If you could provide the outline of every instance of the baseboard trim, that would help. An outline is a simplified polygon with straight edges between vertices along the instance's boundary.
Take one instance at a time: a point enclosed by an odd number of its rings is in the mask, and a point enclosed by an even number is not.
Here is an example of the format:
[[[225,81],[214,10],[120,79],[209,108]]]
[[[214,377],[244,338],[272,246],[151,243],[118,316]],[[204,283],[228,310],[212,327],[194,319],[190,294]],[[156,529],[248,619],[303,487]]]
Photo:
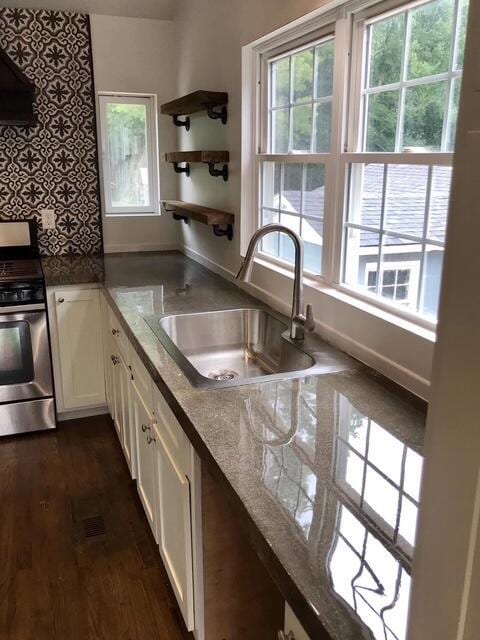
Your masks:
[[[423,399],[428,399],[430,394],[430,381],[411,370],[402,366],[375,350],[360,343],[332,326],[316,320],[316,332],[327,341],[406,388]],[[235,283],[249,293],[283,314],[289,316],[291,311],[290,305],[256,285],[251,283]],[[233,281],[235,274],[229,270],[185,245],[179,248],[184,254],[228,280]]]
[[[139,244],[129,243],[125,243],[121,244],[109,244],[104,246],[104,254],[113,253],[144,252],[159,251],[164,251],[179,250],[182,248],[176,243],[143,243]]]
[[[98,415],[109,414],[109,409],[107,405],[101,405],[74,410],[66,411],[61,412],[57,413],[57,421],[61,422],[74,419],[90,417],[96,416]]]

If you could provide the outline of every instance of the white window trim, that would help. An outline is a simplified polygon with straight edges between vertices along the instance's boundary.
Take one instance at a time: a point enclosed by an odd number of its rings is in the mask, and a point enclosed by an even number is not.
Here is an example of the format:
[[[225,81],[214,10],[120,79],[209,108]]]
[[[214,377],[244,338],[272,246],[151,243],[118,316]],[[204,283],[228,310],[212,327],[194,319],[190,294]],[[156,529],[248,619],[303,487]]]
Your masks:
[[[365,266],[366,279],[366,285],[368,288],[368,274],[372,272],[377,273],[377,282],[379,287],[383,287],[382,283],[383,273],[388,270],[392,270],[396,271],[403,270],[407,270],[415,276],[420,274],[420,261],[390,261],[382,262],[380,269],[380,279],[378,276],[378,264],[376,260],[372,260],[371,262],[367,262]],[[415,303],[418,295],[418,278],[414,278],[408,282],[409,289],[407,297],[404,302]],[[402,285],[394,285],[398,287]]]
[[[407,6],[426,4],[430,0],[357,0],[332,0],[317,10],[242,48],[242,143],[241,166],[242,179],[241,202],[240,253],[244,258],[251,237],[258,227],[260,186],[259,179],[258,155],[264,160],[280,160],[290,162],[320,162],[326,164],[326,173],[333,170],[336,174],[335,185],[325,189],[323,264],[323,275],[305,274],[315,288],[335,290],[344,298],[350,296],[352,306],[364,301],[373,314],[378,316],[385,312],[403,328],[406,320],[415,333],[427,330],[433,337],[437,323],[429,318],[380,298],[376,298],[342,281],[344,254],[343,234],[345,215],[345,171],[349,162],[393,162],[397,164],[434,164],[440,166],[452,166],[453,153],[366,153],[357,151],[360,99],[363,56],[356,56],[357,68],[349,69],[352,47],[359,46],[358,25],[372,19],[378,14],[385,18],[388,12],[395,13]],[[315,35],[329,24],[333,26],[336,50],[350,51],[348,56],[334,55],[334,88],[333,95],[331,152],[327,154],[292,154],[287,160],[284,155],[260,153],[265,148],[265,127],[257,113],[266,114],[263,104],[265,94],[261,87],[265,82],[262,72],[262,57],[288,48],[288,44],[309,37],[314,41]],[[293,265],[262,252],[257,261],[276,271],[293,273]],[[347,104],[355,100],[356,109],[352,108],[347,119]],[[335,199],[332,207],[329,198]]]
[[[105,216],[109,217],[140,216],[155,216],[160,215],[160,194],[158,155],[157,94],[138,94],[115,92],[99,92],[98,97],[99,128],[100,134],[99,139],[101,163],[100,163],[102,207]],[[145,104],[146,108],[147,128],[147,140],[148,170],[151,204],[144,206],[138,206],[120,207],[112,205],[110,191],[108,187],[110,180],[110,174],[107,151],[105,108],[111,98],[116,98],[124,104]]]

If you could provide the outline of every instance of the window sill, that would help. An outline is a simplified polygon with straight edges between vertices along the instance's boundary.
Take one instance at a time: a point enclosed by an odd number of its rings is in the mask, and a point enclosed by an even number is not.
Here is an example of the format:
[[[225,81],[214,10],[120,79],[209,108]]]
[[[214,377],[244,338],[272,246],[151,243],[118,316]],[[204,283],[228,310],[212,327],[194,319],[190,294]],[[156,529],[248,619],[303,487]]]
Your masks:
[[[125,212],[121,213],[103,213],[104,218],[118,218],[133,217],[137,218],[144,217],[159,217],[161,214],[158,212]]]
[[[364,299],[350,293],[347,287],[337,286],[323,283],[304,274],[304,286],[321,294],[340,301],[364,312],[376,318],[409,332],[434,344],[436,340],[436,331],[377,306]],[[293,270],[257,256],[255,262],[264,267],[293,280]]]

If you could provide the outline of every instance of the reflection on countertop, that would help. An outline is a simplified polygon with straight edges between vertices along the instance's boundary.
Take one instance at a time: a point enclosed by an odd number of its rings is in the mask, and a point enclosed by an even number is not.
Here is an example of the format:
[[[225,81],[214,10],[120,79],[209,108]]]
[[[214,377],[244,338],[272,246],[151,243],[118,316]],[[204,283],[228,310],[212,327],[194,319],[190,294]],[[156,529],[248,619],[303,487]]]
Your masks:
[[[178,253],[130,254],[104,257],[105,288],[153,378],[170,390],[177,413],[183,414],[246,509],[255,526],[330,636],[336,640],[401,640],[405,638],[410,584],[410,573],[420,488],[425,409],[366,368],[334,374],[251,384],[227,389],[194,389],[144,321],[144,316],[228,308],[258,302],[240,289]]]

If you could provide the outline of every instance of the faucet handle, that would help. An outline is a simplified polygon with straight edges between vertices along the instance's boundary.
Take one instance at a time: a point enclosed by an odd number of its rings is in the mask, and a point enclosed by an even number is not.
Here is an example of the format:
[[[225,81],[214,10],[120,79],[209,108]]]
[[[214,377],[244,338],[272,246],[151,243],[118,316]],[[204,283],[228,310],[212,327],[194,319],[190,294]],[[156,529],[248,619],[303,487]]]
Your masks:
[[[315,327],[315,321],[314,319],[312,305],[307,303],[306,307],[305,318],[304,328],[309,331],[314,331]]]

